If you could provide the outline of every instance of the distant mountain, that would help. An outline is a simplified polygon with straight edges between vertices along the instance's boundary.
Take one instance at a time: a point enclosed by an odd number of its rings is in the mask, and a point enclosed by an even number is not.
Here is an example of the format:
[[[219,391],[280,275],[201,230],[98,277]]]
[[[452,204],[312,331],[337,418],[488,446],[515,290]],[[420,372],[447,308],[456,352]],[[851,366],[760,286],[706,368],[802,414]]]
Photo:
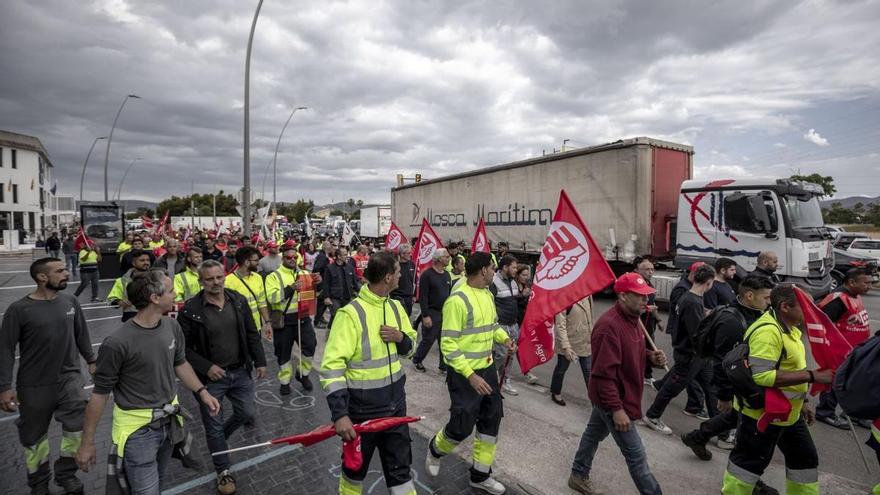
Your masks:
[[[875,203],[880,203],[880,196],[876,197],[858,196],[836,199],[820,201],[821,208],[831,208],[832,203],[841,203],[841,206],[845,208],[851,208],[858,203],[862,203],[867,206],[868,204]]]

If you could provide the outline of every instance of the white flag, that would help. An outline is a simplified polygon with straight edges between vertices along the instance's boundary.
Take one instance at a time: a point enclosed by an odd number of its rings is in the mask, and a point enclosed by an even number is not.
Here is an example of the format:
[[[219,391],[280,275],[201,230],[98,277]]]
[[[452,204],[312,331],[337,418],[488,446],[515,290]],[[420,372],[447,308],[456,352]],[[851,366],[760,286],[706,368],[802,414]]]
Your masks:
[[[308,214],[306,214],[305,219],[305,227],[306,235],[310,237],[311,237],[312,234],[311,227],[309,219]]]
[[[342,234],[343,243],[346,245],[350,245],[351,241],[355,236],[354,232],[350,227],[349,223],[345,223]]]

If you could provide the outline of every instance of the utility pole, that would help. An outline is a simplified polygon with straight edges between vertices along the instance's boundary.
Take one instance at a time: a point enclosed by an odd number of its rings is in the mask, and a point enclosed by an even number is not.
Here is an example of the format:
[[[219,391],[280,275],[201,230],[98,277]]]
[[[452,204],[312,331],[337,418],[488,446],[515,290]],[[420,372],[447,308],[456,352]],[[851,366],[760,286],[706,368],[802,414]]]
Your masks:
[[[248,39],[246,54],[245,79],[244,90],[244,167],[243,188],[242,195],[243,199],[242,206],[244,235],[250,236],[251,232],[250,205],[250,192],[251,190],[250,179],[249,147],[250,143],[250,124],[249,120],[250,86],[249,82],[250,74],[250,66],[253,37],[263,0],[259,0],[253,19]]]

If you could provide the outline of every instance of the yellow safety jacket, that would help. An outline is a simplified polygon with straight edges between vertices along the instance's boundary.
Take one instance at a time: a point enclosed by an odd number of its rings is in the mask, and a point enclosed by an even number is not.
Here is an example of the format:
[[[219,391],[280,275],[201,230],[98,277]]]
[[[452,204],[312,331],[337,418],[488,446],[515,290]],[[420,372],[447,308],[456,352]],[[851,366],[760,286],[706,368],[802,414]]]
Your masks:
[[[200,284],[199,275],[195,270],[187,266],[185,270],[175,275],[174,280],[175,302],[185,302],[199,293],[202,289]]]
[[[399,354],[409,357],[414,353],[417,336],[401,303],[395,300],[377,295],[366,285],[361,287],[358,297],[336,312],[319,370],[322,387],[326,393],[333,421],[346,415],[362,418],[392,414],[405,398],[404,388],[405,378]],[[382,341],[379,330],[382,325],[394,327],[401,331],[405,337],[400,343]]]
[[[114,404],[111,437],[113,444],[116,448],[116,455],[120,458],[124,458],[125,445],[129,436],[139,429],[164,416],[164,411],[161,409],[137,409],[125,410]],[[171,402],[172,406],[180,404],[176,395]],[[182,427],[183,424],[183,418],[180,414],[175,417],[179,422]]]
[[[263,278],[257,273],[253,272],[246,277],[242,277],[235,271],[226,276],[225,283],[225,287],[240,294],[246,299],[251,310],[255,325],[258,330],[262,328],[262,322],[259,308],[264,308],[268,306]]]
[[[775,313],[771,310],[766,312],[747,329],[743,339],[749,343],[749,362],[754,382],[761,387],[773,387],[777,376],[777,361],[780,371],[802,371],[807,369],[805,346],[802,341],[802,333],[796,326],[786,329],[775,317]],[[790,401],[792,408],[787,420],[772,423],[777,426],[788,426],[794,424],[799,418],[809,387],[808,383],[782,387],[778,387]],[[757,420],[763,415],[765,409],[753,409],[746,407],[737,400],[734,405],[745,415]]]
[[[493,343],[503,344],[509,337],[507,333],[498,323],[493,294],[487,289],[476,289],[464,282],[460,288],[452,293],[443,305],[440,345],[445,361],[458,373],[467,378],[476,370],[484,369],[492,364]]]
[[[79,258],[79,264],[88,266],[91,265],[96,265],[98,262],[98,255],[96,251],[91,251],[83,249],[79,251],[78,260]]]
[[[131,282],[134,269],[130,269],[120,277],[116,279],[108,295],[108,302],[127,300],[127,295],[126,290],[129,283]]]
[[[126,242],[127,241],[123,241],[118,244],[116,252],[119,257],[120,261],[121,259],[124,254],[132,249],[132,245]]]
[[[149,250],[155,250],[156,248],[163,247],[165,244],[164,238],[159,241],[149,241],[148,246]]]
[[[288,300],[285,296],[285,288],[294,284],[298,275],[311,273],[306,270],[292,270],[282,265],[279,269],[267,276],[265,280],[265,286],[266,296],[270,309],[280,311],[286,310],[286,315],[298,312],[298,303],[300,295],[299,291],[294,291],[288,306]]]
[[[451,257],[450,261],[447,265],[445,269],[445,270],[451,274],[452,274],[453,269],[453,265],[456,258],[459,258],[465,261],[466,261],[466,259],[462,254],[458,254],[453,257]]]

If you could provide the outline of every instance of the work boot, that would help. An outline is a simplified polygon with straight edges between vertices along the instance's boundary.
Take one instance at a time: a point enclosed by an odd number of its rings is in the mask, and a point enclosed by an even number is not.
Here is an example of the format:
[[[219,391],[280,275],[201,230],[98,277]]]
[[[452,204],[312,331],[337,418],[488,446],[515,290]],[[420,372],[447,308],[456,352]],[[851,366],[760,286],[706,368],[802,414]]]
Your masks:
[[[47,481],[44,483],[42,483],[31,488],[30,495],[50,495],[51,493],[49,486],[49,482]]]
[[[710,461],[712,458],[712,453],[707,450],[705,443],[698,441],[695,437],[695,432],[690,432],[681,436],[682,442],[693,451],[696,456],[701,460],[706,461]]]
[[[218,493],[222,495],[233,495],[236,491],[236,485],[235,480],[233,476],[228,469],[218,473],[217,478],[216,485]]]
[[[435,477],[439,475],[440,467],[440,463],[441,459],[436,457],[432,454],[430,444],[429,446],[425,463],[426,471],[430,476]]]
[[[759,479],[756,483],[755,487],[753,491],[753,495],[779,495],[779,492],[774,488],[767,485],[761,480]]]
[[[83,483],[75,476],[70,477],[62,480],[55,480],[56,485],[62,488],[63,493],[66,495],[79,495],[83,494]]]
[[[472,480],[469,481],[470,486],[484,491],[491,494],[496,495],[503,495],[506,490],[505,486],[493,478],[489,477],[484,480],[480,482],[476,482]]]
[[[589,495],[602,495],[602,492],[593,485],[591,480],[586,477],[582,477],[572,473],[568,479],[568,487],[573,490],[579,493]]]
[[[292,394],[291,393],[291,388],[289,384],[281,384],[280,387],[280,395],[284,396]]]
[[[304,390],[308,392],[312,391],[314,387],[308,375],[302,375],[301,373],[297,372],[295,376],[296,380],[300,382]]]

